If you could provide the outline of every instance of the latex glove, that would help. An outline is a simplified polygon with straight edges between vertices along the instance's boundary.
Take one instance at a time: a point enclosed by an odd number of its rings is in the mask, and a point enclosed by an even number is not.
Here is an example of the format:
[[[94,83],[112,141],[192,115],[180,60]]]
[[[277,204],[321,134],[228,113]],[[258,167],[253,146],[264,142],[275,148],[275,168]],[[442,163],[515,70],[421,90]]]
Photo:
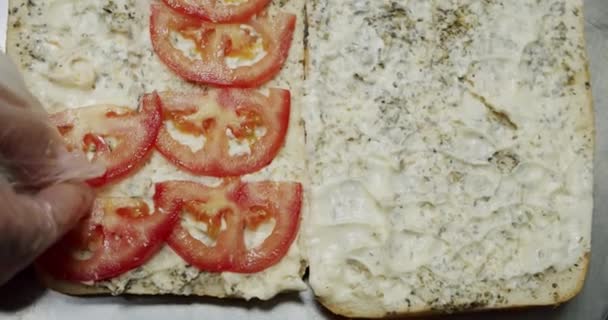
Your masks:
[[[0,285],[29,264],[47,248],[61,237],[89,210],[94,197],[91,189],[82,182],[101,173],[103,169],[92,165],[85,159],[83,154],[71,153],[67,151],[58,132],[48,122],[46,113],[38,101],[30,94],[17,70],[6,56],[0,52]]]

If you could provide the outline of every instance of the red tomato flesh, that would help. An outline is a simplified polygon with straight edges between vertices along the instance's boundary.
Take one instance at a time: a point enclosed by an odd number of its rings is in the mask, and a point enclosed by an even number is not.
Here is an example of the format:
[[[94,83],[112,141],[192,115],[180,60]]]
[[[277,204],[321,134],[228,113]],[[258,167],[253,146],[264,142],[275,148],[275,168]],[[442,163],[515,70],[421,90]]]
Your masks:
[[[163,202],[160,209],[155,195],[155,204],[157,208],[152,214],[146,204],[142,199],[126,198],[98,198],[95,202],[91,214],[86,218],[73,230],[66,235],[63,239],[48,250],[38,259],[37,264],[41,269],[58,279],[72,281],[99,281],[109,279],[142,265],[152,257],[162,246],[172,231],[178,219],[181,205],[177,203]]]
[[[115,181],[128,175],[140,166],[152,150],[162,123],[160,101],[158,96],[155,92],[144,96],[141,103],[140,111],[136,112],[128,108],[107,105],[86,107],[67,110],[50,116],[51,123],[56,126],[66,142],[69,150],[81,150],[91,155],[91,161],[99,163],[107,169],[101,176],[89,180],[88,183],[93,186],[101,186]]]
[[[184,14],[193,15],[201,19],[209,20],[213,22],[226,22],[245,21],[255,14],[260,12],[271,0],[249,0],[233,3],[228,3],[216,0],[163,0],[167,5]]]
[[[154,2],[151,6],[150,31],[152,44],[156,53],[160,60],[178,75],[189,81],[220,86],[241,87],[257,87],[273,78],[280,70],[287,58],[293,37],[296,19],[294,15],[281,13],[273,17],[262,14],[245,23],[223,24],[217,24],[179,14],[162,3]],[[195,43],[199,59],[193,58],[173,45],[174,32],[180,34],[185,38],[190,39]],[[251,61],[252,65],[229,66],[226,58],[230,57],[250,60],[255,56],[254,47],[258,40],[262,41],[265,54],[258,62]]]
[[[187,214],[198,223],[206,226],[206,236],[214,241],[214,244],[207,244],[194,236],[183,224],[178,224],[168,240],[169,245],[188,263],[204,271],[217,272],[256,273],[275,265],[285,256],[296,237],[299,228],[302,199],[302,187],[300,183],[282,182],[260,182],[246,183],[231,179],[218,187],[209,187],[192,182],[178,181],[163,182],[157,185],[162,203],[173,203],[177,201],[185,204],[182,210],[182,221]],[[252,248],[248,248],[245,243],[245,229],[254,230],[269,219],[274,219],[274,227],[269,236],[264,239],[262,243]]]
[[[161,127],[155,147],[170,161],[181,168],[198,175],[219,177],[238,176],[258,171],[272,162],[284,144],[289,124],[290,110],[290,91],[279,89],[270,89],[270,95],[266,96],[251,90],[229,89],[218,89],[203,93],[183,93],[165,92],[161,95],[164,122],[171,122],[180,133],[193,136],[198,139],[205,139],[204,146],[196,151],[175,139],[168,130],[166,125]],[[230,153],[230,138],[229,131],[237,141],[249,144],[249,153]],[[266,130],[262,136],[255,134],[258,128]]]

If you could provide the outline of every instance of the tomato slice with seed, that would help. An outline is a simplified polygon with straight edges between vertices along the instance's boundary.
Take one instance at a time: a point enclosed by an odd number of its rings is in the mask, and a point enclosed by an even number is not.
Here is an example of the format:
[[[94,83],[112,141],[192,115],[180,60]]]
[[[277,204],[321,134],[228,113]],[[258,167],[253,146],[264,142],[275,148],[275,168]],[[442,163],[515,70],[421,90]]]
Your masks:
[[[159,131],[156,147],[165,157],[178,166],[194,174],[217,177],[238,176],[257,171],[271,163],[284,144],[289,124],[290,110],[290,91],[279,89],[270,89],[267,97],[253,90],[230,89],[218,89],[202,93],[186,93],[164,92],[160,94],[165,124]],[[197,150],[177,140],[168,129],[171,124],[179,133],[204,142],[201,148]],[[236,143],[246,145],[248,149],[243,152],[234,153],[234,147]]]
[[[162,203],[170,204],[177,201],[184,204],[182,211],[182,223],[177,225],[168,240],[169,245],[188,263],[204,271],[215,272],[256,273],[275,265],[285,256],[296,237],[299,228],[302,199],[302,184],[291,182],[258,182],[248,183],[230,179],[218,187],[210,187],[192,182],[180,181],[172,181],[160,183],[156,187]],[[274,227],[268,236],[259,244],[249,248],[245,242],[245,230],[255,231],[262,223],[274,220]],[[196,232],[204,234],[204,238],[194,232],[187,220],[193,221],[202,227]]]
[[[271,0],[188,0],[163,0],[167,5],[184,14],[195,16],[199,18],[216,22],[226,22],[245,21],[255,14],[260,12]]]
[[[151,212],[146,203],[142,199],[128,198],[99,198],[95,201],[91,214],[81,222],[74,230],[70,232],[59,242],[44,253],[37,261],[37,266],[57,279],[72,281],[98,281],[112,278],[141,265],[147,261],[160,249],[178,221],[180,204],[164,202],[161,208],[157,205],[155,211]]]
[[[69,150],[81,150],[88,154],[91,161],[99,163],[107,168],[101,176],[92,179],[87,182],[93,186],[101,186],[115,181],[127,175],[137,168],[146,158],[152,149],[162,122],[159,96],[155,93],[146,95],[142,99],[139,113],[129,108],[106,105],[86,107],[67,110],[50,116],[51,123],[56,126],[66,142]]]
[[[288,56],[295,28],[295,15],[280,13],[272,17],[262,14],[242,24],[217,24],[179,14],[162,3],[155,2],[151,6],[150,28],[152,45],[160,60],[177,74],[187,80],[200,83],[220,86],[241,87],[257,87],[273,78],[280,70]],[[179,34],[184,38],[192,40],[197,48],[191,52],[185,52],[174,45],[175,34]],[[238,61],[244,62],[236,66]],[[231,59],[237,62],[230,63]]]

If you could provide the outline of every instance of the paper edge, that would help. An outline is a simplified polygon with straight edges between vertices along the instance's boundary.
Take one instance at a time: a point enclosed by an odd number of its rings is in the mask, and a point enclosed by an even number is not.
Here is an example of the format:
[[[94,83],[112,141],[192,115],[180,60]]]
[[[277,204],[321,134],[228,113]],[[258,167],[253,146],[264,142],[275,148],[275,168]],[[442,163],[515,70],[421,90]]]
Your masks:
[[[8,0],[6,1],[0,1],[0,52],[6,52],[6,38],[7,34],[8,14]]]

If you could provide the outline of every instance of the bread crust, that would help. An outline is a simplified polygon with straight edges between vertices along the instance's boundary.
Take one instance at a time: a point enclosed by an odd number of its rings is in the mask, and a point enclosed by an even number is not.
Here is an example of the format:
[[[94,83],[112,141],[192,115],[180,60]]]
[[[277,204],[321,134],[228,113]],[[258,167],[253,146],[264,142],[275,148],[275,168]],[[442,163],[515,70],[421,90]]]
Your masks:
[[[39,269],[35,270],[41,283],[46,287],[55,291],[69,295],[76,296],[88,296],[111,295],[112,291],[107,288],[97,286],[93,286],[80,283],[61,280],[54,278],[50,275]],[[190,295],[222,298],[229,297],[224,290],[219,284],[211,284],[204,286],[197,286]],[[128,294],[146,296],[160,295],[156,292],[145,290],[139,290],[135,291],[128,291]],[[236,296],[229,296],[235,298],[240,298]]]
[[[110,291],[107,289],[95,287],[73,282],[69,282],[56,279],[47,273],[36,267],[36,271],[38,278],[43,285],[48,288],[68,295],[81,296],[99,295],[103,295],[110,294]]]
[[[333,303],[325,300],[321,297],[316,298],[323,306],[334,314],[350,318],[371,318],[375,319],[384,318],[413,318],[444,314],[446,313],[481,312],[487,312],[501,310],[517,311],[517,310],[543,306],[558,306],[574,298],[583,289],[590,260],[590,255],[588,252],[581,260],[578,265],[573,271],[578,273],[578,278],[571,278],[572,286],[564,286],[562,281],[558,283],[562,284],[556,289],[551,287],[551,284],[561,276],[569,272],[568,270],[564,272],[551,275],[557,279],[546,278],[544,283],[554,300],[538,300],[537,303],[531,304],[518,303],[511,305],[500,305],[477,308],[464,307],[457,310],[437,310],[427,309],[415,311],[401,310],[389,312],[368,312],[370,309],[354,309],[355,306],[346,306]],[[508,301],[510,296],[506,296]]]

